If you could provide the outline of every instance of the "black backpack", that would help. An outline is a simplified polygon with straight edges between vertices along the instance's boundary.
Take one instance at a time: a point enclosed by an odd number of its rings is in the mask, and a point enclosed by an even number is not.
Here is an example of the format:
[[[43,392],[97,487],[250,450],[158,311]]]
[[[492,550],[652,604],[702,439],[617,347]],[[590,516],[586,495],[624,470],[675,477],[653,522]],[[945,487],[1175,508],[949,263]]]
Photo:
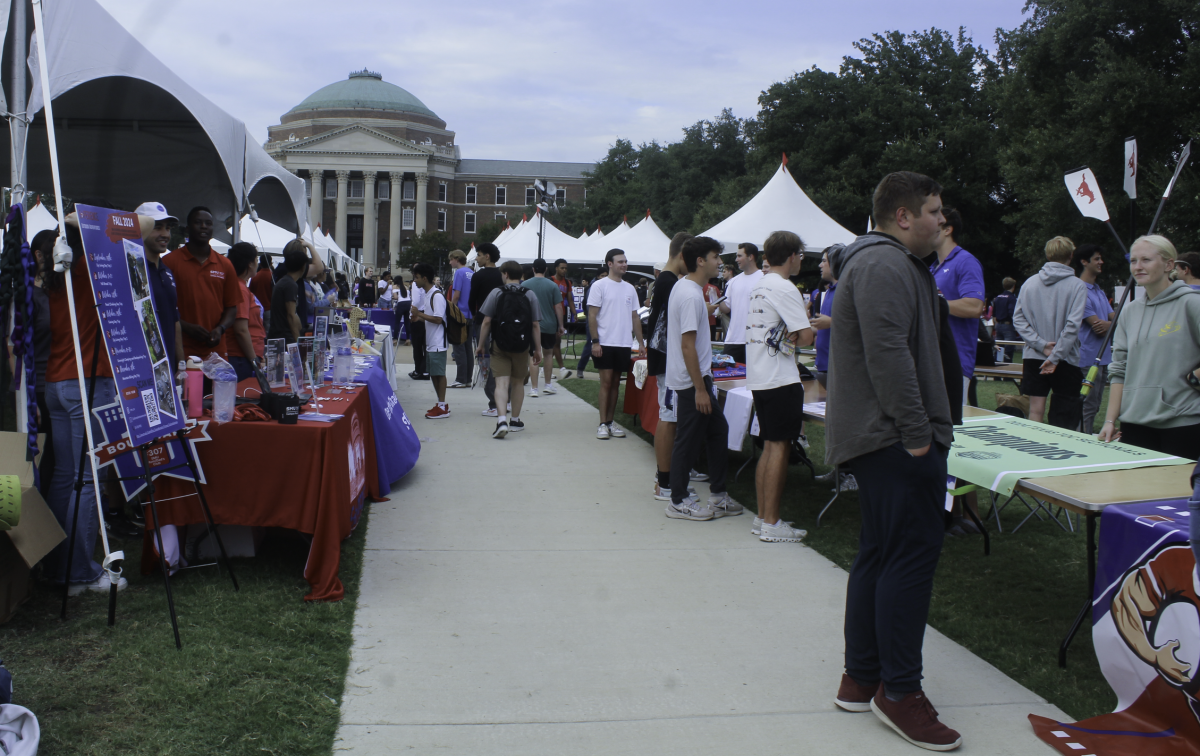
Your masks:
[[[532,308],[526,296],[527,290],[517,285],[508,284],[502,287],[499,295],[496,309],[497,313],[492,319],[492,336],[498,349],[505,352],[514,353],[528,352],[531,348],[531,336],[533,323]]]

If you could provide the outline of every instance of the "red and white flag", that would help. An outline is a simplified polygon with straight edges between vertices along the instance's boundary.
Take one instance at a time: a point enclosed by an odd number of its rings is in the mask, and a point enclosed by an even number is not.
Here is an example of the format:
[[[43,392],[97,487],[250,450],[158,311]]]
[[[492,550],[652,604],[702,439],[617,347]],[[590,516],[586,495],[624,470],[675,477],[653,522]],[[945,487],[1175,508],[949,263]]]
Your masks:
[[[1124,190],[1131,200],[1137,198],[1136,184],[1137,170],[1137,145],[1135,137],[1131,137],[1125,140],[1124,149]]]
[[[1064,180],[1069,193],[1082,214],[1086,217],[1097,219],[1105,222],[1109,221],[1109,215],[1096,178],[1090,168],[1085,167],[1066,174]]]

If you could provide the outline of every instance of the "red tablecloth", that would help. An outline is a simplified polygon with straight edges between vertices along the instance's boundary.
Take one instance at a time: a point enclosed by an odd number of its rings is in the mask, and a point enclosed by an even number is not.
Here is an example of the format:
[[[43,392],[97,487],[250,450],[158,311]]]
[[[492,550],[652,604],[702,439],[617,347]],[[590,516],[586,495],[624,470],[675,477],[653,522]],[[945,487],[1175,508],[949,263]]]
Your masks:
[[[344,414],[343,418],[333,423],[302,421],[287,427],[274,422],[235,422],[208,426],[212,441],[195,444],[207,483],[203,489],[217,524],[288,528],[314,536],[304,574],[312,589],[305,600],[341,600],[345,591],[338,577],[341,543],[359,522],[365,494],[380,499],[371,411],[366,388],[358,388],[349,402],[332,402],[322,406],[326,414]],[[155,496],[160,519],[164,524],[187,525],[205,521],[193,483],[162,476],[155,481]],[[158,565],[148,529],[142,555],[142,574],[153,571]],[[239,392],[257,385],[252,379],[239,384]],[[328,396],[329,388],[322,388],[318,395]]]

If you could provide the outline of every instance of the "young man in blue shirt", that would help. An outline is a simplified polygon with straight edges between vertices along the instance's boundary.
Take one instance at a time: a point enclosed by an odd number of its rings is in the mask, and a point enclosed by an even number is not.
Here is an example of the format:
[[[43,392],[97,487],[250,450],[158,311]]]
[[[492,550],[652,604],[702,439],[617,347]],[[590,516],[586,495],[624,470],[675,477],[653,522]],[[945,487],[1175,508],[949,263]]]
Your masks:
[[[967,401],[969,382],[973,378],[978,340],[979,319],[983,312],[985,296],[982,267],[978,260],[957,244],[962,228],[962,217],[954,208],[944,208],[945,223],[941,230],[937,247],[937,262],[930,267],[939,291],[949,306],[949,324],[958,351],[963,378],[963,402]]]

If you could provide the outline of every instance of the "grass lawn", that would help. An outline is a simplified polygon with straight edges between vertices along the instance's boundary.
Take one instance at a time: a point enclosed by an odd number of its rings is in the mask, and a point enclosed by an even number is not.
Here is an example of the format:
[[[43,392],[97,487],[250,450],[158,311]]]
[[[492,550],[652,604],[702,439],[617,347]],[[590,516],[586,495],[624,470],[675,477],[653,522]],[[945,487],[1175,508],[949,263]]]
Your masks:
[[[39,754],[101,755],[272,754],[330,754],[338,724],[360,578],[367,513],[343,546],[340,573],[347,595],[342,602],[312,604],[302,601],[309,588],[302,575],[309,548],[300,535],[286,531],[270,531],[259,558],[232,560],[242,590],[235,593],[227,575],[214,567],[188,570],[172,579],[184,650],[175,650],[161,575],[140,575],[140,541],[116,542],[113,547],[125,550],[128,588],[119,595],[116,627],[107,627],[107,595],[91,594],[70,600],[70,620],[59,621],[60,593],[40,584],[33,598],[0,631],[0,653],[14,677],[14,702],[31,709],[40,719],[42,738]]]
[[[1086,536],[1081,532],[1067,533],[1051,522],[1030,521],[1015,536],[1011,532],[1027,512],[1015,501],[1002,514],[1005,533],[996,534],[992,523],[992,554],[984,557],[981,537],[947,538],[935,580],[930,624],[1078,720],[1113,710],[1116,701],[1095,659],[1089,624],[1085,623],[1070,647],[1067,670],[1057,667],[1057,647],[1081,606],[1086,594]],[[808,531],[807,545],[847,570],[857,551],[859,516],[856,492],[843,492],[817,528],[815,517],[831,496],[830,485],[815,483],[806,468],[790,467],[781,516]],[[729,493],[751,510],[756,510],[753,464],[736,480],[730,478]],[[811,454],[819,473],[830,469],[824,463],[824,428],[818,425],[806,424]],[[995,393],[1017,393],[1013,383],[979,382],[978,394],[981,407],[995,408]],[[599,382],[570,379],[561,384],[595,406]],[[641,430],[632,417],[619,411],[623,404],[623,387],[615,421],[651,443],[653,437]],[[747,459],[747,453],[730,452],[730,475]],[[984,513],[990,510],[983,495],[979,504]]]

